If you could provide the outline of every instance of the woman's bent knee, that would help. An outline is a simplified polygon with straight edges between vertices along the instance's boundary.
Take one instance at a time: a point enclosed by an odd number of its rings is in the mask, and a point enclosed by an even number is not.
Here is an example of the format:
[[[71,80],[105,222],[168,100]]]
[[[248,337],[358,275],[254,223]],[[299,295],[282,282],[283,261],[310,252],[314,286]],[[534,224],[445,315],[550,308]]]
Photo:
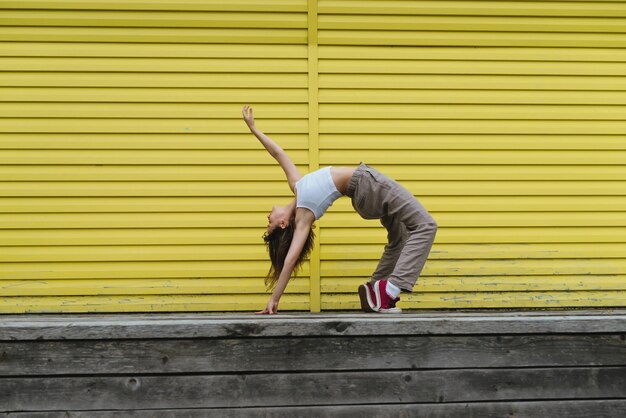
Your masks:
[[[434,238],[436,234],[438,228],[438,224],[437,223],[433,221],[434,222],[429,222],[425,224],[420,225],[420,229],[421,229],[423,233],[425,233]]]
[[[409,235],[420,234],[422,234],[435,235],[438,228],[438,224],[437,223],[433,221],[433,222],[422,223],[417,225],[415,228],[410,228],[408,231]]]

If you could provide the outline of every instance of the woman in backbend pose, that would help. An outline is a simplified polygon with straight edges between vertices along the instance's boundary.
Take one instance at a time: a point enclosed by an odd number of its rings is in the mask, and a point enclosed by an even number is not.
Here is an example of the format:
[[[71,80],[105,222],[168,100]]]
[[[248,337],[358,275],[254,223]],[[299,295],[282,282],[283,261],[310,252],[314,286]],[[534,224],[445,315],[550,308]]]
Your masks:
[[[358,290],[362,309],[367,312],[392,313],[402,312],[395,306],[399,299],[399,291],[411,292],[423,268],[433,243],[437,229],[437,223],[427,211],[409,191],[395,181],[363,163],[356,167],[324,167],[302,177],[286,153],[272,140],[255,127],[252,107],[244,106],[242,111],[244,119],[251,132],[255,135],[270,154],[278,161],[286,175],[289,187],[297,197],[286,206],[274,206],[267,218],[269,222],[264,238],[267,245],[272,264],[265,281],[267,286],[274,289],[265,309],[256,313],[276,314],[279,301],[294,271],[298,270],[311,251],[314,237],[312,226],[336,199],[344,195],[350,197],[355,211],[365,219],[379,219],[388,232],[388,242],[371,280],[359,286]]]

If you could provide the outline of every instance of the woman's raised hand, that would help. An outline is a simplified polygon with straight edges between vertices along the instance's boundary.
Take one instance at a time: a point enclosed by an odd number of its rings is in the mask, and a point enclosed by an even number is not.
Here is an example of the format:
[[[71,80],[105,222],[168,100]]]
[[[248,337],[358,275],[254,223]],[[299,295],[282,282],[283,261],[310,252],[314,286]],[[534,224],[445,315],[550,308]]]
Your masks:
[[[253,109],[249,105],[245,105],[242,110],[244,120],[248,126],[249,128],[253,128],[255,125],[253,113]]]

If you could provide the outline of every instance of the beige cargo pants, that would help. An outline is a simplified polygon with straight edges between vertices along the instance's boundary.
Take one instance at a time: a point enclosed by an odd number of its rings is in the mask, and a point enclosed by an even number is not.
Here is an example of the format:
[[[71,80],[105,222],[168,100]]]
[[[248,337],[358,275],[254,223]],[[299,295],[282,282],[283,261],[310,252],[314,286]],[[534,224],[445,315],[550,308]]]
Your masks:
[[[376,269],[372,275],[371,282],[386,278],[401,289],[410,292],[413,288],[424,266],[431,249],[437,230],[437,223],[428,212],[412,194],[397,182],[371,167],[361,162],[348,183],[346,195],[352,199],[352,206],[363,219],[378,219],[387,230],[388,242]]]

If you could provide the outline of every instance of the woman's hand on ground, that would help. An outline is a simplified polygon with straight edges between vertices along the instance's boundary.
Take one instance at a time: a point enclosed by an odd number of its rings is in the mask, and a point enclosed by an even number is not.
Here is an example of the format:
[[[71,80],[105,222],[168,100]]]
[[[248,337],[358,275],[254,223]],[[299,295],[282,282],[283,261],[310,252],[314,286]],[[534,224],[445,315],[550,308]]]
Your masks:
[[[278,304],[278,300],[272,295],[269,300],[266,307],[263,311],[259,311],[255,313],[257,314],[276,314],[277,312]]]
[[[249,128],[253,128],[255,125],[253,113],[253,109],[249,105],[245,105],[242,110],[243,116],[245,122],[248,126]]]

